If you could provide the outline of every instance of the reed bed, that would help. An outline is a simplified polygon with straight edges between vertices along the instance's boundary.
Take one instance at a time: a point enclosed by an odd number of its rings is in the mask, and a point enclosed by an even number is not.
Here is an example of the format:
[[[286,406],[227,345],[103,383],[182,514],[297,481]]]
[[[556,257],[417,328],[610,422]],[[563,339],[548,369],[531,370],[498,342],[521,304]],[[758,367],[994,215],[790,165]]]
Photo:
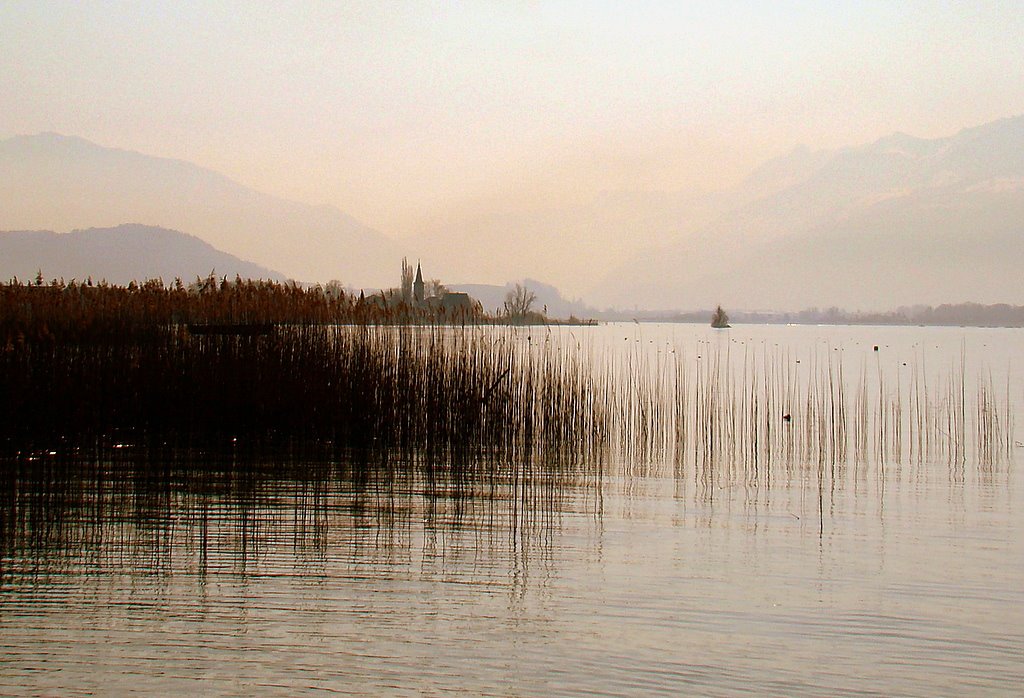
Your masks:
[[[158,327],[129,341],[25,342],[0,355],[0,436],[8,452],[105,442],[224,446],[269,449],[309,445],[341,451],[388,451],[421,455],[428,461],[451,461],[453,457],[499,453],[520,459],[533,452],[582,458],[597,445],[606,429],[604,412],[595,404],[598,392],[581,360],[519,351],[510,332],[469,328],[305,325],[278,328],[264,336],[194,335],[179,327]]]
[[[317,549],[337,506],[365,507],[382,536],[402,536],[415,509],[426,532],[457,528],[462,519],[489,520],[503,540],[535,549],[576,484],[592,493],[597,510],[604,476],[673,477],[712,498],[720,488],[738,486],[767,493],[777,481],[802,482],[820,498],[851,469],[885,478],[887,467],[947,465],[952,478],[962,477],[966,462],[976,463],[982,477],[991,477],[1010,461],[1015,444],[1011,380],[1001,383],[985,368],[969,375],[964,353],[947,365],[934,365],[922,354],[908,365],[825,345],[798,353],[785,348],[705,341],[686,347],[565,328],[491,326],[368,306],[357,298],[283,285],[209,281],[198,289],[150,284],[122,288],[69,284],[0,286],[0,568],[13,557],[40,558],[51,548],[65,549],[78,565],[82,554],[109,555],[128,548],[154,556],[143,565],[154,570],[169,566],[175,531],[188,531],[203,569],[221,534],[255,558],[268,529],[298,530],[304,551]],[[282,527],[280,497],[288,499],[293,520]]]
[[[719,483],[756,482],[828,465],[910,463],[962,464],[970,457],[982,465],[1006,462],[1012,454],[1014,424],[1010,382],[998,387],[989,372],[977,377],[975,394],[970,396],[963,354],[945,370],[930,371],[923,357],[912,366],[864,360],[855,379],[841,347],[827,347],[798,359],[790,350],[722,347],[701,343],[692,355],[677,347],[660,353],[657,359],[628,352],[609,363],[600,374],[614,444],[624,472],[664,471],[663,459],[672,458],[677,474],[692,467],[699,480]],[[675,364],[666,370],[664,357],[671,357]]]
[[[297,490],[303,497],[294,512],[315,532],[333,491],[354,489],[383,517],[414,495],[425,495],[429,513],[454,521],[486,511],[502,516],[520,535],[546,529],[545,518],[556,515],[564,489],[581,478],[592,478],[608,427],[589,368],[580,358],[533,341],[516,329],[443,326],[294,325],[257,335],[193,334],[182,326],[155,326],[114,342],[105,335],[72,341],[25,340],[0,353],[0,495],[0,537],[8,550],[102,549],[72,536],[101,536],[110,526],[111,509],[138,512],[143,530],[160,530],[159,517],[178,497],[195,495],[203,502],[261,501],[260,491]],[[159,540],[138,547],[159,554]],[[241,518],[246,527],[259,525],[259,519]]]
[[[109,551],[110,530],[137,537],[130,547],[158,557],[170,555],[172,531],[189,529],[202,558],[211,552],[210,528],[224,524],[212,509],[231,507],[230,535],[255,546],[281,491],[294,500],[292,526],[314,543],[322,538],[339,493],[373,513],[382,535],[401,535],[389,521],[407,520],[413,507],[445,529],[465,518],[490,518],[508,539],[548,534],[570,490],[581,484],[598,510],[603,477],[673,477],[710,498],[727,486],[767,492],[778,482],[798,482],[822,499],[853,468],[856,478],[885,477],[888,467],[947,465],[953,479],[972,461],[982,477],[992,477],[1010,461],[1015,442],[1011,382],[999,383],[987,369],[969,377],[964,354],[945,366],[933,366],[922,357],[908,365],[846,355],[842,347],[823,346],[800,354],[784,348],[702,342],[686,347],[637,341],[595,342],[586,330],[435,325],[309,324],[278,325],[261,334],[195,334],[179,323],[140,324],[124,336],[80,330],[62,337],[29,332],[0,351],[0,548],[30,557],[55,546],[72,551]],[[192,519],[182,522],[172,512],[185,510]],[[145,563],[159,570],[162,557]]]
[[[0,453],[16,457],[44,451],[145,444],[158,447],[226,449],[251,454],[304,451],[329,458],[372,461],[387,471],[415,467],[433,488],[506,477],[520,483],[551,477],[591,477],[609,462],[629,476],[662,473],[668,463],[679,477],[692,470],[705,483],[762,482],[834,463],[965,461],[968,456],[991,464],[1006,459],[1014,444],[1010,386],[996,386],[990,373],[968,382],[965,358],[935,371],[922,357],[911,366],[887,366],[878,355],[853,367],[841,347],[824,346],[799,356],[786,349],[702,342],[695,347],[657,346],[626,336],[622,345],[593,343],[586,332],[427,322],[401,308],[376,309],[349,295],[275,284],[209,279],[190,289],[153,282],[124,288],[61,283],[0,285]],[[196,326],[228,331],[197,332]],[[233,331],[256,325],[260,332]]]
[[[338,289],[316,287],[306,288],[293,283],[217,278],[211,276],[186,286],[179,279],[168,287],[159,279],[117,287],[102,283],[55,280],[45,285],[40,278],[34,285],[15,281],[0,285],[0,345],[9,347],[27,341],[126,341],[138,335],[144,337],[156,327],[179,326],[226,328],[260,328],[272,325],[378,324],[383,325],[422,324],[472,324],[494,320],[483,315],[478,308],[446,310],[442,308],[417,307],[393,298],[386,304]]]
[[[256,336],[193,335],[179,326],[157,327],[128,341],[25,341],[0,353],[0,442],[7,454],[65,446],[117,442],[252,448],[312,447],[337,452],[391,450],[429,462],[500,457],[523,461],[537,458],[555,466],[613,459],[637,476],[668,460],[703,464],[727,480],[755,476],[773,464],[864,461],[962,461],[969,455],[991,462],[1005,458],[1014,447],[1010,386],[995,386],[990,374],[974,380],[975,394],[968,395],[963,358],[944,373],[928,373],[925,364],[888,371],[862,364],[859,378],[851,381],[840,352],[823,352],[800,363],[787,351],[713,350],[651,352],[630,349],[605,352],[504,328],[299,325]]]

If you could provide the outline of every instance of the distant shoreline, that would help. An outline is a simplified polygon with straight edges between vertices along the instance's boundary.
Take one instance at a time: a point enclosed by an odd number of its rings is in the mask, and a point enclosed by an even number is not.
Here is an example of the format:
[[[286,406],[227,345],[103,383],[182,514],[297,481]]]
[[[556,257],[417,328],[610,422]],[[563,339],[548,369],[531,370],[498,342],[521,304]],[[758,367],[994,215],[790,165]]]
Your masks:
[[[799,325],[831,325],[973,327],[1024,328],[1024,306],[1005,304],[983,304],[967,302],[956,304],[945,304],[937,306],[916,306],[881,312],[851,312],[833,308],[823,310],[811,309],[795,312],[749,311],[729,311],[730,324]],[[678,323],[709,323],[714,310],[677,312],[665,311],[636,311],[632,313],[617,311],[595,312],[592,317],[603,322]]]

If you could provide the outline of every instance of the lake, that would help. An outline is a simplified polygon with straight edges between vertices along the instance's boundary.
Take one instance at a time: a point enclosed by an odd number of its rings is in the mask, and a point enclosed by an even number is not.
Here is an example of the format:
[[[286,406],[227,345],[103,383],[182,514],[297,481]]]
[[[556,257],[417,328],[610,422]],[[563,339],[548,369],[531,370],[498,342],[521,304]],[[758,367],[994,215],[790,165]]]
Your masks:
[[[1024,331],[1015,329],[741,326],[719,332],[703,326],[614,324],[595,327],[525,328],[501,335],[524,353],[548,351],[592,365],[602,396],[593,403],[613,427],[597,446],[567,459],[540,451],[479,475],[439,473],[424,455],[376,456],[372,468],[297,453],[263,454],[148,449],[127,442],[110,449],[39,452],[4,464],[0,526],[0,694],[223,694],[329,692],[352,694],[580,695],[584,694],[1017,695],[1024,678],[1024,493],[1011,419],[1024,403]]]

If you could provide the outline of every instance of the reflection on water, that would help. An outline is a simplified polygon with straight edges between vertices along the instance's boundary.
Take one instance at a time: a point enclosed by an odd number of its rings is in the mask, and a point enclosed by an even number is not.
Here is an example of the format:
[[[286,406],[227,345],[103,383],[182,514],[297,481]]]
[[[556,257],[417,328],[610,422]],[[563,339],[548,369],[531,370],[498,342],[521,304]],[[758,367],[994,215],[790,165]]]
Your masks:
[[[352,694],[460,692],[491,695],[666,694],[1013,694],[1024,679],[1024,492],[1014,447],[990,459],[974,448],[955,455],[941,448],[909,450],[907,430],[899,453],[806,448],[828,429],[791,438],[783,425],[766,448],[751,448],[741,436],[762,433],[734,417],[756,404],[722,376],[704,394],[706,415],[723,415],[719,431],[696,434],[696,418],[635,448],[609,437],[603,451],[447,451],[443,459],[420,452],[292,450],[273,454],[151,448],[121,443],[23,454],[0,463],[0,693],[293,693],[320,689]],[[613,406],[624,419],[638,419],[646,398],[627,384]],[[823,412],[805,398],[831,394],[807,381],[805,371],[795,423]],[[855,387],[849,388],[848,442],[855,442]],[[889,404],[881,423],[893,426],[894,389],[871,405]],[[901,421],[930,419],[904,398]],[[712,374],[693,372],[688,409],[696,409],[697,382]],[[1019,382],[1007,383],[1014,401],[1021,395]]]
[[[6,693],[77,690],[105,692],[192,690],[220,693],[328,689],[359,694],[391,691],[532,694],[765,691],[787,694],[1013,692],[1021,679],[1020,647],[1024,636],[1021,495],[1011,469],[942,463],[783,469],[772,480],[705,478],[667,463],[642,477],[618,474],[622,464],[603,467],[604,475],[566,466],[557,478],[547,468],[506,462],[472,470],[490,477],[455,477],[459,469],[384,459],[258,461],[127,448],[86,458],[44,454],[3,465],[0,688]]]
[[[588,480],[585,472],[560,468],[557,473],[536,471],[529,463],[474,463],[472,469],[432,463],[421,457],[362,454],[346,461],[291,460],[287,456],[238,459],[229,455],[125,447],[87,459],[50,452],[4,463],[0,537],[4,580],[70,573],[213,574],[223,572],[245,577],[287,558],[309,573],[335,555],[347,556],[363,564],[408,555],[413,542],[420,542],[420,552],[434,550],[458,557],[464,547],[495,549],[503,540],[513,560],[547,547],[568,488]],[[575,488],[573,506],[596,510],[593,488]]]

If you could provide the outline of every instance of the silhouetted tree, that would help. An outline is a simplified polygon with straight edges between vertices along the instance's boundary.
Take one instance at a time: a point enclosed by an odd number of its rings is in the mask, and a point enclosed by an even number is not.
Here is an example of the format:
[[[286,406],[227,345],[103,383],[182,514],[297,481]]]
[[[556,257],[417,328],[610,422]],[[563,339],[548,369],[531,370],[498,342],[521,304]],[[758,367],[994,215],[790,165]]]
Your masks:
[[[408,263],[406,258],[403,257],[402,261],[400,293],[402,301],[411,305],[413,298],[413,294],[414,272]]]
[[[437,279],[431,279],[425,283],[425,297],[435,297],[439,298],[442,297],[449,292],[449,289]]]
[[[713,328],[724,328],[729,327],[729,319],[727,314],[722,307],[718,305],[712,317],[711,324]]]
[[[536,301],[536,294],[522,285],[517,283],[514,288],[507,293],[504,303],[504,307],[506,315],[514,319],[520,319],[525,318],[530,311],[534,302]]]

